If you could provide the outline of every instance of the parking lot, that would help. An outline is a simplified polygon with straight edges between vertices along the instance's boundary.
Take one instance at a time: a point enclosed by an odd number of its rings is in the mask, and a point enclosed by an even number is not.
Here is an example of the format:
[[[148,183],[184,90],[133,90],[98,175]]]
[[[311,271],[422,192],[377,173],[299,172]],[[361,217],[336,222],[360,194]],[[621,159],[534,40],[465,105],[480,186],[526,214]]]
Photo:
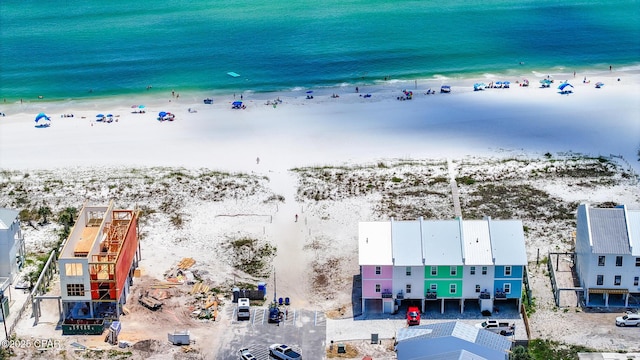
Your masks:
[[[248,348],[257,360],[264,360],[269,359],[268,350],[270,344],[277,343],[286,344],[302,354],[304,359],[321,359],[325,357],[326,319],[322,312],[304,310],[288,309],[286,319],[279,324],[268,323],[268,308],[252,307],[250,320],[244,321],[237,321],[235,315],[235,307],[228,307],[224,316],[232,319],[228,331],[229,339],[221,346],[214,359],[233,360],[239,359],[239,349]]]

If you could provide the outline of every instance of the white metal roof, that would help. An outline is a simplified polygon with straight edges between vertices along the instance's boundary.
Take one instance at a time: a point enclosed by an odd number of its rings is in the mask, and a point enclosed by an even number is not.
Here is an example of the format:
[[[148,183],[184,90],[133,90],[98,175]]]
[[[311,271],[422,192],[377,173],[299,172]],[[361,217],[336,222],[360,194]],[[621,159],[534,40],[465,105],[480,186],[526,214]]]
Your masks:
[[[0,230],[7,230],[15,220],[18,216],[19,212],[15,210],[4,208],[0,208]]]
[[[387,221],[385,222],[359,222],[359,265],[393,265],[392,260],[391,231],[391,223]]]
[[[627,210],[627,214],[629,233],[629,241],[632,248],[632,256],[636,257],[640,257],[640,210]]]
[[[527,265],[527,261],[523,225],[520,220],[489,220],[489,228],[493,253],[495,260],[495,265]]]
[[[463,236],[463,242],[465,261],[465,265],[493,265],[493,260],[488,221],[486,220],[465,220],[462,222]]]
[[[427,265],[463,265],[462,258],[462,250],[460,238],[461,232],[459,220],[436,220],[432,221],[423,221],[422,226],[422,238],[423,244],[422,248],[423,256]]]
[[[392,246],[393,262],[394,266],[420,266],[424,265],[422,259],[422,249],[420,221],[391,221]]]

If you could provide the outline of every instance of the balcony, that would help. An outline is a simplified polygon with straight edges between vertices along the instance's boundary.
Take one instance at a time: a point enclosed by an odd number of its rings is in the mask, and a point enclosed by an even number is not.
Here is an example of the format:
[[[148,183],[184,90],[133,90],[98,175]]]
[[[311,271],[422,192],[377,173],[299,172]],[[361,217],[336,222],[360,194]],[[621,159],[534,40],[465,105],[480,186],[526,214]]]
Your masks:
[[[507,298],[507,294],[501,289],[496,289],[495,296],[496,299],[505,299]]]
[[[430,300],[436,300],[437,298],[437,293],[436,291],[428,290],[425,295],[425,299]]]
[[[399,291],[396,296],[396,300],[397,299],[401,300],[404,299],[404,295],[402,291]]]
[[[393,294],[390,289],[386,289],[382,291],[382,298],[393,298]]]
[[[480,299],[489,299],[491,298],[491,294],[487,291],[485,290],[481,292],[479,296]]]

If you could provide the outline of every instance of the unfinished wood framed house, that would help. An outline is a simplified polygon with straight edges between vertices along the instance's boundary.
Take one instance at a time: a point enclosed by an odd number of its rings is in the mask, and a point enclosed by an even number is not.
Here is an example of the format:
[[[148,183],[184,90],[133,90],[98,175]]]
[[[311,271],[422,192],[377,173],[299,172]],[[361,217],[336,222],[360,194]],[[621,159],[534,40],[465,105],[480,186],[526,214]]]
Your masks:
[[[98,328],[106,320],[116,320],[122,312],[122,307],[126,302],[134,272],[140,260],[140,251],[138,235],[138,217],[136,211],[114,209],[113,201],[106,206],[94,206],[85,204],[79,213],[77,221],[65,243],[58,259],[60,275],[62,309],[64,314],[63,333],[73,334],[88,331],[93,327]]]

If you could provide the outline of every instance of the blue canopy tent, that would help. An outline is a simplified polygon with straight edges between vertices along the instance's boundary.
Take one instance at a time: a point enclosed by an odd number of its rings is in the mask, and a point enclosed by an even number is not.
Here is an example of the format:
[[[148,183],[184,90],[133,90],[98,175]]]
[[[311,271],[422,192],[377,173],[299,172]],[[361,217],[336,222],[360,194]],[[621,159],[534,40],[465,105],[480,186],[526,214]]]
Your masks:
[[[35,119],[36,124],[35,127],[40,128],[49,127],[50,125],[50,118],[45,114],[41,112],[41,113],[38,114]]]
[[[572,90],[570,90],[574,87],[572,85],[566,82],[559,85],[558,89],[559,89],[561,94],[568,94],[572,93]]]
[[[540,80],[541,86],[541,87],[546,88],[550,87],[550,85],[552,82],[551,80],[547,79],[542,79],[544,80]]]
[[[232,104],[232,108],[235,109],[241,109],[243,105],[242,101],[234,101]]]

